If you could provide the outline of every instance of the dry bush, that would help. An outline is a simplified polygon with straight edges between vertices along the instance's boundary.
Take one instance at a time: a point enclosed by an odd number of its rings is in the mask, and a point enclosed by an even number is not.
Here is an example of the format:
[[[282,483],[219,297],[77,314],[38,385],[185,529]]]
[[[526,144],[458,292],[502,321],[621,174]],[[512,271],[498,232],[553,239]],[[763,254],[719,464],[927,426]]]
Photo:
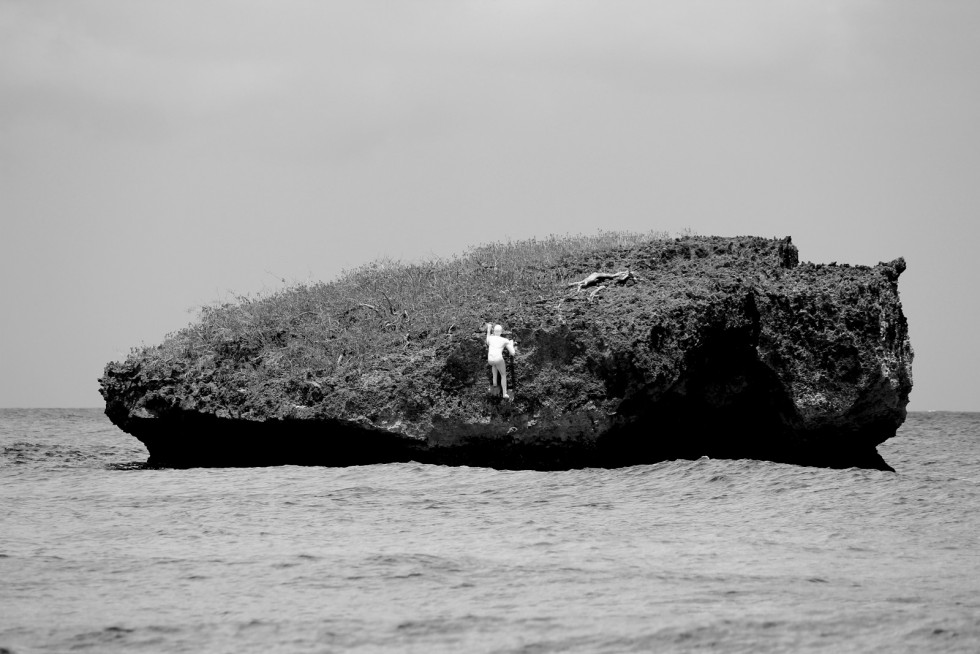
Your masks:
[[[628,250],[650,242],[670,239],[666,232],[606,232],[586,235],[571,235],[489,244],[470,249],[461,256],[405,263],[384,258],[345,272],[336,281],[297,285],[262,297],[237,297],[236,302],[203,307],[196,322],[168,337],[161,346],[144,348],[131,354],[149,367],[179,365],[200,372],[212,369],[243,371],[255,379],[359,374],[368,358],[412,345],[423,347],[439,335],[455,330],[471,330],[490,316],[489,309],[510,298],[516,302],[551,295],[565,286],[574,273],[576,258],[608,250]]]

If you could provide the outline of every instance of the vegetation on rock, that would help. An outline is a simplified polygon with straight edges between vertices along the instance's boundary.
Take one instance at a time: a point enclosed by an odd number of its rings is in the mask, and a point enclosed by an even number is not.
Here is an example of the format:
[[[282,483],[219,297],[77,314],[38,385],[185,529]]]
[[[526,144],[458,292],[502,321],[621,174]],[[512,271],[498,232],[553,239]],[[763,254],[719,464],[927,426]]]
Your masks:
[[[644,246],[672,241],[666,232],[605,231],[590,235],[561,236],[486,244],[453,258],[411,262],[380,259],[344,273],[335,281],[297,285],[263,297],[240,296],[236,302],[202,307],[198,321],[167,337],[163,343],[132,350],[127,363],[137,363],[151,377],[207,383],[173,390],[175,396],[200,398],[193,408],[212,406],[221,394],[219,405],[241,408],[235,413],[262,417],[310,403],[324,386],[352,385],[379,365],[389,366],[444,343],[454,335],[476,333],[487,320],[510,322],[528,306],[562,291],[573,278],[580,277],[597,254],[608,253],[610,265],[640,259]]]

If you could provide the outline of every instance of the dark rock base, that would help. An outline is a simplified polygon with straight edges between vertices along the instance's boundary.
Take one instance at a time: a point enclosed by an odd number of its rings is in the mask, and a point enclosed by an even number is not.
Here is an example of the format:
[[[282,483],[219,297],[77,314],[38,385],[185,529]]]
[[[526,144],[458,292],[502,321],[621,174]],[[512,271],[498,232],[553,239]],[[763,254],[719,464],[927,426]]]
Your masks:
[[[750,424],[733,416],[691,422],[679,413],[671,421],[679,430],[636,426],[612,430],[601,438],[585,440],[525,439],[471,435],[440,439],[438,444],[408,439],[393,433],[342,424],[296,419],[271,420],[263,422],[222,418],[190,413],[176,420],[132,419],[127,428],[149,449],[148,467],[255,467],[281,465],[351,466],[403,462],[510,469],[559,470],[593,467],[612,468],[655,463],[667,460],[709,458],[770,460],[775,462],[834,468],[853,467],[894,471],[879,455],[870,438],[858,439],[852,434],[815,434],[794,446],[787,446],[785,432]]]

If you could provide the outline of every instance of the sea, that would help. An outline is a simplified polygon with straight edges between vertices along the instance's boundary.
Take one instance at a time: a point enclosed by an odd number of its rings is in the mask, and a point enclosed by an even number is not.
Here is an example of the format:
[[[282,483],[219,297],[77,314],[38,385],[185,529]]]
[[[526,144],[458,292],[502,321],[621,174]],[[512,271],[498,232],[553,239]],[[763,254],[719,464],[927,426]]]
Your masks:
[[[980,652],[980,413],[912,413],[897,435],[878,450],[896,472],[801,467],[754,460],[685,460],[623,468],[544,472],[424,465],[413,463],[336,468],[292,466],[238,469],[146,469],[143,444],[114,427],[98,409],[0,409],[0,653],[83,652],[427,652]]]

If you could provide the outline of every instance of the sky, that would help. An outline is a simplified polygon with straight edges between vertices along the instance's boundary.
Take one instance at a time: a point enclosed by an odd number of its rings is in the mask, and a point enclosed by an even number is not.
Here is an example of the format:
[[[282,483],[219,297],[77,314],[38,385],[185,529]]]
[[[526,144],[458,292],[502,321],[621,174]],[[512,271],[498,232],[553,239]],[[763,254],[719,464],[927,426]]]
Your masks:
[[[915,355],[911,410],[980,410],[975,373],[980,368],[978,239],[980,226],[980,2],[947,0],[308,0],[0,0],[0,407],[98,407],[98,379],[105,364],[192,322],[201,306],[320,280],[381,257],[411,260],[451,255],[484,242],[611,229],[716,235],[792,236],[804,261],[874,265],[904,255],[909,266],[899,285]]]

